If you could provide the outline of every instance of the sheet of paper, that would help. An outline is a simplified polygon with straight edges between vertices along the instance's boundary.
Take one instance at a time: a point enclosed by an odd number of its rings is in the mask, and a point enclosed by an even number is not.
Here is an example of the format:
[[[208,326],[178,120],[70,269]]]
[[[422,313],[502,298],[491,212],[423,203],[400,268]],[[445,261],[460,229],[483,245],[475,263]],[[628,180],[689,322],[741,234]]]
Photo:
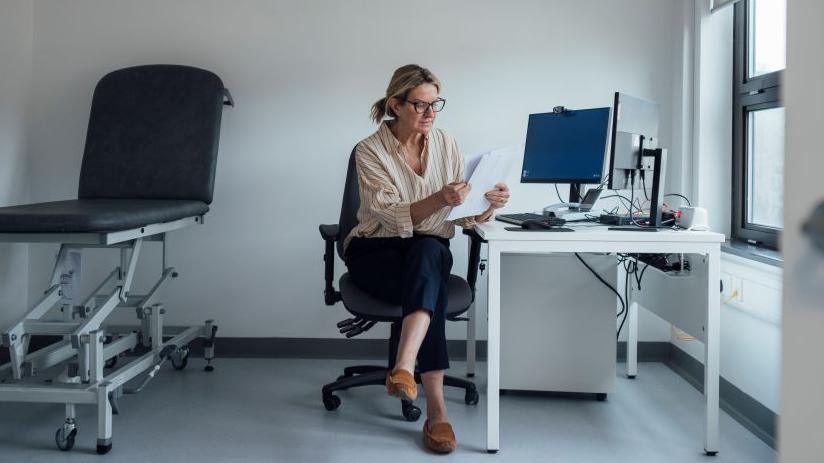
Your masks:
[[[481,153],[465,157],[464,162],[464,181],[469,181],[473,174],[475,169],[483,156],[489,154],[489,152]]]
[[[448,216],[447,220],[454,220],[459,218],[481,214],[489,207],[490,203],[484,196],[486,192],[494,189],[496,184],[505,181],[514,165],[522,153],[522,148],[517,146],[494,150],[465,160],[465,170],[470,172],[469,161],[474,162],[468,180],[473,189],[460,206],[454,207]]]

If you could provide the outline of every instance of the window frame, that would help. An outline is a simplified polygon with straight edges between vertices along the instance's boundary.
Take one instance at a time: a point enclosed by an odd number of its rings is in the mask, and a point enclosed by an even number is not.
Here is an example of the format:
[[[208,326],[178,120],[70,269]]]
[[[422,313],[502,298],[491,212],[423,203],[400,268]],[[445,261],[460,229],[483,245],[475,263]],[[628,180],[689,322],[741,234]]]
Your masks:
[[[748,33],[749,23],[749,8],[750,0],[744,0],[736,3],[734,7],[733,68],[733,117],[732,216],[732,239],[747,242],[777,250],[781,231],[753,223],[747,221],[748,176],[748,155],[749,126],[747,116],[749,112],[783,106],[781,95],[781,84],[783,80],[784,70],[777,71],[747,79],[750,58]]]

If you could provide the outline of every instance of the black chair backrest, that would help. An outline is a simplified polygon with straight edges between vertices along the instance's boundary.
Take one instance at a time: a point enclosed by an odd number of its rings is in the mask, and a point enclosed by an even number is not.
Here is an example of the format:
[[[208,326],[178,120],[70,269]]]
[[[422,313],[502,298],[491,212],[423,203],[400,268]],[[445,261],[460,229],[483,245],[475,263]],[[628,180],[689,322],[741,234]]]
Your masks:
[[[358,176],[355,158],[356,148],[353,148],[349,159],[345,184],[338,225],[340,238],[337,243],[337,251],[340,258],[343,259],[343,241],[349,234],[354,227],[358,225],[357,213],[360,206],[359,185]]]
[[[212,203],[224,94],[228,95],[220,78],[212,72],[192,67],[173,65],[148,65],[126,68],[109,73],[100,80],[94,92],[81,171],[78,198],[153,199],[188,199]]]

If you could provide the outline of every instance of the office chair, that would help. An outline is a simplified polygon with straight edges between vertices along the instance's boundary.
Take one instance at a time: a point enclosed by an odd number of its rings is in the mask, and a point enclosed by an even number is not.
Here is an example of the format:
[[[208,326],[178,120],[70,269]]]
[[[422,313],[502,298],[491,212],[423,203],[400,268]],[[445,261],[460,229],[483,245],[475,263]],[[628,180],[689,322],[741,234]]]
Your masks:
[[[361,365],[347,367],[337,380],[322,387],[322,397],[325,408],[330,411],[337,409],[342,400],[333,392],[369,385],[384,385],[387,372],[394,367],[400,337],[402,321],[402,308],[375,298],[355,286],[348,273],[343,274],[339,281],[340,292],[334,289],[334,274],[335,248],[340,259],[344,256],[343,241],[357,224],[357,214],[360,204],[358,177],[355,162],[355,148],[350,155],[340,215],[338,224],[319,225],[320,233],[325,242],[325,282],[324,301],[329,307],[342,300],[345,308],[355,317],[339,322],[337,326],[349,339],[372,328],[376,323],[383,322],[391,323],[387,366]],[[483,241],[474,230],[464,230],[464,234],[470,237],[470,243],[467,279],[450,274],[448,304],[446,318],[451,321],[469,321],[460,316],[473,306],[475,297],[475,287],[480,258],[480,246]],[[474,382],[446,375],[443,385],[465,389],[465,403],[472,406],[478,403],[479,395]],[[409,401],[402,400],[402,414],[409,421],[417,421],[422,411]],[[415,372],[416,382],[421,383],[420,373]]]

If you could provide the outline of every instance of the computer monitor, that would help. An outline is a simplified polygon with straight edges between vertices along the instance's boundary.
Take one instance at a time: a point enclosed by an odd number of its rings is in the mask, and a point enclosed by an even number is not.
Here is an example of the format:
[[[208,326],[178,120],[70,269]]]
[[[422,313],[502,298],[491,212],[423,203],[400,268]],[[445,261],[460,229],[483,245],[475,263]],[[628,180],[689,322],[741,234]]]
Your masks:
[[[659,107],[656,103],[615,91],[613,110],[608,174],[609,174],[608,189],[627,189],[632,188],[636,172],[641,170],[641,153],[643,149],[652,149],[657,147],[658,139]]]
[[[557,112],[533,114],[529,116],[521,179],[521,183],[559,183],[570,184],[570,202],[576,203],[580,201],[580,184],[602,184],[610,131],[610,107],[599,108],[578,110],[564,110]]]
[[[608,189],[635,189],[639,187],[644,188],[644,195],[649,201],[650,216],[643,223],[653,229],[661,225],[664,176],[666,169],[666,151],[658,147],[659,107],[657,103],[617,92],[614,97],[613,116],[610,133],[610,147],[608,175]],[[651,187],[651,194],[647,195],[646,188]]]

